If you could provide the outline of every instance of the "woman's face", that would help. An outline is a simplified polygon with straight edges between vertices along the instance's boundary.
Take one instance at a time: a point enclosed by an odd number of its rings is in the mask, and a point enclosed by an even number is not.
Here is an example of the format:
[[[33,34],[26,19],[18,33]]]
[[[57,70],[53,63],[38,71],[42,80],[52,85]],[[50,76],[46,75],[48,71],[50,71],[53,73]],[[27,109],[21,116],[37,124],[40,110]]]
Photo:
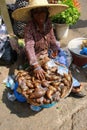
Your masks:
[[[38,23],[36,24],[43,25],[45,22],[47,17],[47,13],[49,12],[45,11],[48,9],[46,8],[39,8],[32,10],[32,12],[34,20]]]

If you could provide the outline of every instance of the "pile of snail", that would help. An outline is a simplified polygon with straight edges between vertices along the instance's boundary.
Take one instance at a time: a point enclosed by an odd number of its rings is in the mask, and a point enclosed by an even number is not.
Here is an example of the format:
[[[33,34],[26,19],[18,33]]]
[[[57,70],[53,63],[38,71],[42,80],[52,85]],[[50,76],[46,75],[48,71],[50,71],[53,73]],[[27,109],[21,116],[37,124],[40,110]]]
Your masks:
[[[33,105],[39,106],[45,104],[49,104],[53,102],[57,102],[61,99],[59,98],[64,98],[70,90],[72,85],[72,76],[70,72],[68,72],[68,74],[65,73],[62,75],[57,72],[58,67],[57,66],[49,67],[48,68],[47,64],[43,64],[42,67],[45,71],[45,79],[41,80],[39,80],[35,77],[33,72],[33,68],[31,66],[26,72],[25,70],[21,70],[17,73],[16,77],[16,81],[17,81],[19,85],[18,86],[17,91],[26,97],[28,103],[32,104]]]

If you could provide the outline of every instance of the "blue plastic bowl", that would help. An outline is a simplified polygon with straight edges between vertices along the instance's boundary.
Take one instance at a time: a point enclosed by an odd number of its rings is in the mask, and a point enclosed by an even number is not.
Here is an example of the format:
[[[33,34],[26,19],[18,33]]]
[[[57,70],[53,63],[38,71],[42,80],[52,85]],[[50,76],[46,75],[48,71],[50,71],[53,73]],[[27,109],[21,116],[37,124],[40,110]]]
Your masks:
[[[44,104],[39,107],[43,108],[48,108],[52,107],[56,105],[56,102],[54,102],[50,104]]]
[[[17,83],[16,81],[14,89],[14,94],[16,98],[19,102],[26,102],[26,98],[21,94],[17,92],[18,85],[18,81]]]

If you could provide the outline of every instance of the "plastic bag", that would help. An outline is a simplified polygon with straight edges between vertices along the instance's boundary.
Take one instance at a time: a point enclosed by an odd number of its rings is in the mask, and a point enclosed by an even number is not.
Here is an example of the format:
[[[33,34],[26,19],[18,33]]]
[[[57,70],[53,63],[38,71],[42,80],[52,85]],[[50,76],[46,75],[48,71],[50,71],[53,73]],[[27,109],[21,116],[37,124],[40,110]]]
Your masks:
[[[0,61],[0,65],[6,64],[4,65],[9,64],[13,64],[17,59],[17,52],[14,50],[12,48],[9,41],[9,38],[7,38],[5,42],[3,39],[0,39],[1,42],[0,43],[1,45],[3,42],[3,46],[0,46],[0,51],[2,55],[1,54]],[[4,50],[4,52],[1,51]]]

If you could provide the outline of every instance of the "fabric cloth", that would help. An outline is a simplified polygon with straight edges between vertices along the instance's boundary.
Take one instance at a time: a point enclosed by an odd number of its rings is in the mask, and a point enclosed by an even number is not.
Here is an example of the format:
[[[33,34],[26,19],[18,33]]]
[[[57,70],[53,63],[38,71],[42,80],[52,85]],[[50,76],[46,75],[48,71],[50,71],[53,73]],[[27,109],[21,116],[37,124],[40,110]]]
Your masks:
[[[84,47],[80,52],[80,54],[85,55],[87,55],[87,47]]]

